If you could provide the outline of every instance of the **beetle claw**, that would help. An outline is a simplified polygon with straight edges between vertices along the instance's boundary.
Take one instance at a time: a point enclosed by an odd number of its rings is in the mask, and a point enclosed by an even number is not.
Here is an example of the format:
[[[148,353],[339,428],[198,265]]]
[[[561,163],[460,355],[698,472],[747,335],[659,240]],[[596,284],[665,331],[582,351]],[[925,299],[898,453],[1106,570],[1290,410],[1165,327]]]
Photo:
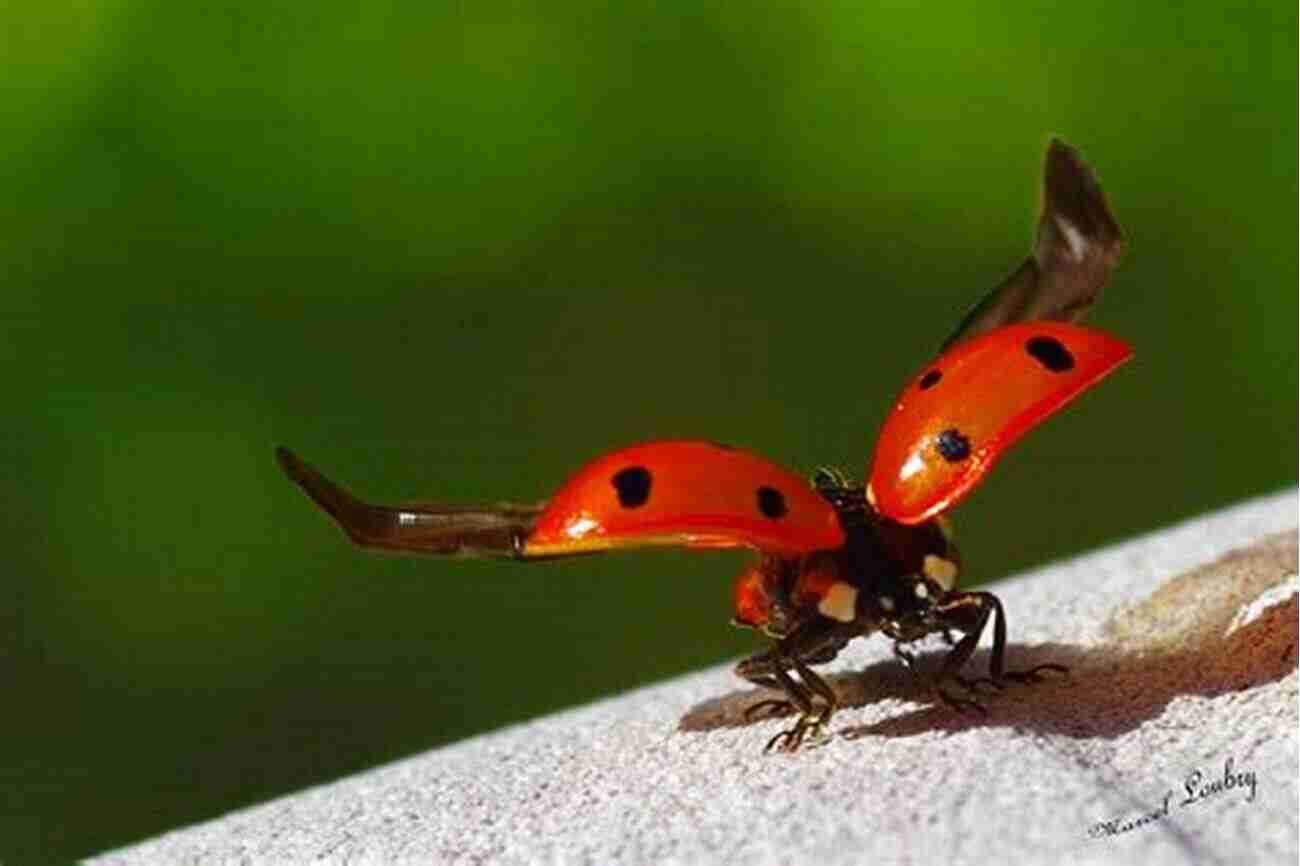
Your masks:
[[[819,745],[829,740],[829,736],[825,732],[825,727],[834,711],[835,707],[829,704],[821,706],[818,710],[803,712],[792,727],[779,733],[770,739],[763,750],[769,752],[775,750],[787,752],[795,752],[806,742],[810,745]]]
[[[777,750],[791,753],[797,751],[807,740],[811,744],[818,744],[828,739],[823,729],[825,721],[822,713],[803,715],[792,727],[777,734],[768,742],[764,750],[766,752]]]

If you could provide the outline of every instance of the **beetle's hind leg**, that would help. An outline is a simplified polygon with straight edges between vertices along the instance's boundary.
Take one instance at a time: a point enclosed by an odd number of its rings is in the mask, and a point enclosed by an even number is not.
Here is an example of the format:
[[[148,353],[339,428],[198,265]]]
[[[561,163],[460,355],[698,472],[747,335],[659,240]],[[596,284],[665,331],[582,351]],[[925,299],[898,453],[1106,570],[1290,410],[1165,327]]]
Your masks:
[[[784,693],[785,697],[764,699],[747,707],[744,712],[746,722],[754,721],[766,714],[771,717],[789,715],[802,710],[804,706],[811,707],[811,697],[807,689],[785,674],[785,668],[789,667],[788,661],[783,659],[777,647],[768,651],[756,654],[738,663],[734,669],[737,675],[758,686]]]
[[[782,654],[775,650],[746,659],[737,666],[736,672],[755,685],[783,692],[786,697],[765,699],[748,706],[743,713],[746,721],[754,721],[764,716],[777,717],[799,713],[805,716],[829,715],[824,708],[818,706],[815,698],[820,697],[828,704],[837,704],[833,691],[823,680],[803,663]],[[799,672],[802,682],[789,675],[788,668]]]
[[[790,659],[803,682],[798,684],[785,670],[780,670],[776,676],[800,710],[800,715],[792,727],[777,734],[765,745],[765,751],[776,750],[794,752],[811,736],[813,740],[822,740],[824,727],[838,705],[833,690],[816,674],[796,659]],[[814,693],[823,700],[819,706],[812,698]]]
[[[1046,670],[1068,675],[1068,668],[1058,664],[1041,664],[1022,671],[1005,670],[1006,618],[1001,602],[993,594],[985,592],[951,593],[934,607],[934,614],[940,627],[963,631],[963,637],[945,659],[934,686],[940,699],[957,709],[971,709],[982,712],[985,708],[976,701],[956,697],[945,691],[942,684],[947,680],[958,682],[971,693],[977,691],[979,686],[988,686],[999,691],[1009,683],[1026,684],[1041,681]],[[958,673],[972,655],[991,615],[993,619],[994,635],[989,667],[989,677],[964,678]]]
[[[796,713],[800,716],[792,727],[778,734],[767,743],[766,750],[796,751],[808,738],[821,739],[827,724],[840,704],[835,692],[823,678],[811,669],[810,665],[831,661],[846,640],[836,632],[813,629],[784,640],[767,652],[755,655],[737,665],[737,674],[758,685],[783,691],[787,697],[759,701],[747,708],[745,714],[746,721],[758,718],[765,712],[769,717]]]
[[[822,699],[823,703],[818,711],[807,722],[804,733],[812,736],[814,740],[826,739],[825,728],[834,713],[839,707],[839,701],[834,691],[824,679],[796,657],[793,661],[795,669],[805,684]],[[797,743],[788,750],[792,751],[797,747]],[[800,718],[800,724],[804,723],[806,719]],[[797,724],[796,729],[801,725]]]

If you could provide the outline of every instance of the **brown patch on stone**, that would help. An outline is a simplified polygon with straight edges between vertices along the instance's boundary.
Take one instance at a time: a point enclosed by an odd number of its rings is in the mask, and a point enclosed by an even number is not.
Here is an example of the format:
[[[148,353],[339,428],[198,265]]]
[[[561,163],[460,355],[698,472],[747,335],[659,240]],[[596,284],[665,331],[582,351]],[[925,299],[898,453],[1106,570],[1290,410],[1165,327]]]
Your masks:
[[[1229,552],[1217,560],[1169,580],[1143,601],[1115,613],[1105,625],[1106,633],[1120,646],[1132,652],[1187,651],[1207,643],[1220,644],[1238,613],[1258,597],[1297,573],[1297,533],[1285,532],[1264,538],[1254,545]]]

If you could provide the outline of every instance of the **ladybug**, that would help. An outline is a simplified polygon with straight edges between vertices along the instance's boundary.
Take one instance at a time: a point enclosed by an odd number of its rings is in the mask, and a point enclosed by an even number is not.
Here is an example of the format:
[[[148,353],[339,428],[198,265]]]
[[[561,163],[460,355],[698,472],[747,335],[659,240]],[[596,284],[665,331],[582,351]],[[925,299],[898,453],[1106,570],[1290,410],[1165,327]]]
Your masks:
[[[1095,301],[1122,253],[1123,235],[1091,170],[1068,144],[1053,139],[1045,156],[1043,206],[1031,255],[966,316],[933,359],[905,384],[883,426],[864,485],[834,469],[818,469],[809,480],[750,452],[710,441],[656,440],[608,453],[583,466],[543,505],[371,505],[358,500],[285,448],[276,449],[283,470],[362,547],[430,554],[551,559],[633,547],[752,548],[757,554],[734,584],[734,624],[757,630],[771,640],[771,646],[737,664],[736,673],[751,683],[781,691],[784,699],[759,701],[749,711],[797,712],[797,721],[766,746],[792,752],[808,739],[821,739],[838,702],[835,692],[811,667],[829,662],[852,639],[878,632],[893,640],[895,655],[911,668],[914,656],[909,646],[931,634],[943,635],[951,647],[930,684],[936,699],[956,709],[982,711],[976,688],[1038,681],[1046,671],[1066,672],[1054,663],[1014,672],[1005,667],[1006,616],[996,595],[957,589],[960,561],[944,514],[969,494],[1015,441],[1131,358],[1131,348],[1115,336],[1074,324]],[[994,635],[987,676],[973,680],[960,675],[992,617]]]

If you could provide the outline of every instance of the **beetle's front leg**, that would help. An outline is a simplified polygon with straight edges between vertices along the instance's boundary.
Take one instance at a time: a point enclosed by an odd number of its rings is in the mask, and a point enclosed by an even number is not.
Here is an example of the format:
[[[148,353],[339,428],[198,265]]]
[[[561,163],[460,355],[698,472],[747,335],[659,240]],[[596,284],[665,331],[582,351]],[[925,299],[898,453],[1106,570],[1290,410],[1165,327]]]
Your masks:
[[[1007,638],[1004,609],[995,595],[985,592],[950,593],[934,607],[932,614],[939,627],[954,629],[963,633],[963,637],[945,659],[934,685],[936,692],[944,702],[958,709],[971,709],[983,712],[984,708],[978,702],[954,697],[943,689],[944,680],[952,680],[960,683],[969,691],[975,691],[978,686],[986,684],[996,689],[1002,689],[1007,682],[1024,683],[1036,682],[1042,679],[1042,671],[1050,670],[1065,674],[1069,670],[1060,664],[1042,664],[1025,671],[1007,671],[1004,666],[1004,657]],[[994,634],[988,677],[968,679],[958,673],[973,654],[990,616],[993,616]]]

